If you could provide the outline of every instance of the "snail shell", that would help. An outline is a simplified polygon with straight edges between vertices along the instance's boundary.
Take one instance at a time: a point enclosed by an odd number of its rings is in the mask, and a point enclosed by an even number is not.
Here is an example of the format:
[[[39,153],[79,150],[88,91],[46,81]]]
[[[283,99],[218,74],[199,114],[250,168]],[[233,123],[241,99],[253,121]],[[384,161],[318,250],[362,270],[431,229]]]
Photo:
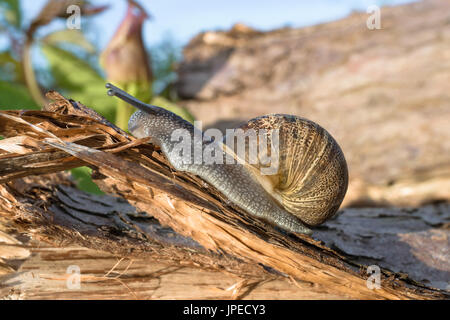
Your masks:
[[[342,150],[332,136],[323,128],[312,121],[297,116],[280,114],[273,114],[259,117],[251,120],[239,127],[245,132],[250,129],[257,130],[263,129],[269,131],[279,129],[279,159],[278,172],[273,175],[263,176],[259,178],[268,180],[263,185],[269,194],[287,211],[296,216],[303,222],[311,226],[315,226],[324,222],[336,213],[346,193],[348,182],[348,174],[347,165]],[[257,172],[261,170],[261,163],[253,164]],[[269,135],[267,144],[271,145]]]
[[[193,173],[212,185],[233,203],[251,215],[265,220],[289,232],[311,234],[310,226],[317,226],[334,215],[338,209],[347,190],[348,176],[346,161],[338,144],[327,131],[312,121],[295,116],[278,114],[259,117],[251,120],[239,127],[244,133],[251,129],[258,133],[262,128],[266,135],[269,154],[277,153],[278,164],[276,172],[269,175],[260,174],[267,165],[265,161],[250,162],[250,149],[249,140],[242,160],[236,149],[228,147],[226,135],[224,142],[207,138],[202,150],[213,145],[217,147],[224,162],[211,164],[195,162],[193,156],[187,160],[178,153],[172,133],[179,129],[185,130],[190,137],[201,136],[206,137],[197,128],[177,115],[162,108],[145,104],[112,85],[107,83],[108,95],[115,95],[139,109],[129,120],[129,131],[139,138],[150,136],[152,143],[159,145],[162,151],[176,170]],[[228,164],[225,158],[230,155],[241,160],[233,164]],[[277,132],[278,148],[271,148],[274,137],[273,132]],[[258,140],[262,139],[258,134]]]

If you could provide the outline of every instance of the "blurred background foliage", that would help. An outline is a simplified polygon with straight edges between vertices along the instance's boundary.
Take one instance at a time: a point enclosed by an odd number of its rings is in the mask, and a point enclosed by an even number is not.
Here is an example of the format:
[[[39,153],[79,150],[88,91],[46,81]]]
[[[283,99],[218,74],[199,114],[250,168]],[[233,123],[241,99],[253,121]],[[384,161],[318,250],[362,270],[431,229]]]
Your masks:
[[[105,82],[111,82],[143,101],[167,108],[192,122],[194,118],[187,110],[177,104],[177,97],[173,88],[176,77],[175,66],[181,57],[181,48],[168,36],[159,44],[147,49],[142,40],[142,23],[152,18],[136,1],[128,0],[128,10],[106,48],[99,48],[87,38],[85,32],[96,32],[101,34],[101,30],[93,30],[89,23],[97,14],[109,9],[107,5],[94,7],[89,1],[73,0],[48,0],[41,12],[30,21],[24,21],[22,11],[27,0],[0,0],[0,33],[7,42],[4,50],[0,51],[0,109],[39,109],[48,102],[45,97],[45,92],[50,89],[56,90],[69,98],[79,101],[98,112],[112,122],[125,129],[130,115],[134,111],[132,107],[106,95]],[[88,192],[102,193],[90,178],[91,170],[85,166],[71,171],[80,188]],[[75,11],[67,9],[72,5],[76,5],[83,20],[83,28],[70,29],[68,20],[76,24]],[[57,30],[43,35],[40,28],[54,22],[60,26]]]

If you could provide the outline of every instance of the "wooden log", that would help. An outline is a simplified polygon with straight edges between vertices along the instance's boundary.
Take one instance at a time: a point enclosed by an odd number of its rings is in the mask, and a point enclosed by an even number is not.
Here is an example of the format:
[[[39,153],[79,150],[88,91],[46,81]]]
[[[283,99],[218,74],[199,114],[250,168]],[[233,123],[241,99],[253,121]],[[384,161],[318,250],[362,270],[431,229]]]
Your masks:
[[[354,299],[437,299],[448,298],[448,292],[430,287],[414,281],[404,274],[392,272],[384,268],[380,269],[381,288],[374,290],[367,285],[367,265],[358,263],[344,252],[333,250],[317,239],[305,236],[293,236],[255,219],[231,205],[213,188],[195,176],[175,171],[155,146],[129,136],[81,104],[65,98],[53,92],[49,96],[56,101],[43,111],[0,111],[0,134],[6,138],[0,142],[0,149],[4,150],[0,157],[0,214],[7,227],[29,236],[33,240],[44,240],[50,244],[64,247],[81,246],[110,253],[128,259],[149,259],[177,266],[185,266],[230,273],[249,283],[258,283],[274,279],[288,281],[294,286],[301,282],[309,284],[310,298],[326,291],[330,296]],[[121,197],[145,214],[128,213],[126,208],[104,210],[90,205],[85,195],[79,194],[61,174],[39,177],[20,178],[39,173],[57,172],[84,164],[94,168],[93,177],[103,190]],[[2,289],[11,289],[2,279]],[[37,291],[29,297],[40,297]],[[90,201],[101,203],[100,197]],[[334,234],[339,237],[339,228]],[[299,294],[299,298],[309,295]]]

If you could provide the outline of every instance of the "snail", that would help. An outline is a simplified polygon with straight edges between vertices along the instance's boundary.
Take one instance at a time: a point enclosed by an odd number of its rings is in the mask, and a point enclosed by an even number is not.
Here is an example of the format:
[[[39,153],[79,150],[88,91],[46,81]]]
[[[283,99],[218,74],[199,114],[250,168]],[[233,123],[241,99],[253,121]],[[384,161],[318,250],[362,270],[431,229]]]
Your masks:
[[[214,140],[203,134],[201,130],[175,114],[160,107],[146,104],[118,88],[108,83],[106,87],[110,96],[116,96],[139,109],[130,117],[128,125],[129,131],[138,138],[150,137],[151,143],[158,145],[175,170],[188,172],[198,176],[221,192],[229,201],[253,216],[292,233],[312,234],[311,227],[321,224],[336,213],[346,193],[348,182],[348,171],[343,152],[333,137],[319,125],[309,120],[294,115],[275,114],[258,117],[249,121],[238,128],[244,133],[254,130],[266,130],[265,136],[270,145],[267,149],[278,156],[276,171],[271,174],[262,174],[261,170],[269,168],[258,157],[256,163],[250,161],[249,144],[245,145],[245,155],[240,157],[233,148],[229,148],[224,142]],[[200,135],[202,142],[201,146],[203,152],[208,148],[220,146],[219,158],[231,157],[237,159],[236,163],[221,162],[209,163],[197,161],[191,153],[182,155],[177,147],[178,140],[173,137],[174,132],[181,131],[187,132],[189,138]],[[274,147],[273,141],[277,142],[277,153]],[[271,132],[277,132],[277,139]]]

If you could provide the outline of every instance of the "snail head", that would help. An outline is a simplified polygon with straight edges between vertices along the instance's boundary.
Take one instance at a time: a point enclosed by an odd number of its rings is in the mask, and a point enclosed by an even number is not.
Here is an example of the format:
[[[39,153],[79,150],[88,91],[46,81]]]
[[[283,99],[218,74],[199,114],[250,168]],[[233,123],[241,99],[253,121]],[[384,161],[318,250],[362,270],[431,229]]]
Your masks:
[[[115,96],[133,106],[139,110],[134,113],[130,118],[128,124],[128,130],[135,136],[139,138],[147,137],[149,135],[146,131],[149,127],[148,123],[155,121],[164,114],[165,110],[157,106],[151,105],[144,103],[126,92],[115,86],[110,83],[108,83],[104,86],[108,89],[107,94],[110,96]]]

